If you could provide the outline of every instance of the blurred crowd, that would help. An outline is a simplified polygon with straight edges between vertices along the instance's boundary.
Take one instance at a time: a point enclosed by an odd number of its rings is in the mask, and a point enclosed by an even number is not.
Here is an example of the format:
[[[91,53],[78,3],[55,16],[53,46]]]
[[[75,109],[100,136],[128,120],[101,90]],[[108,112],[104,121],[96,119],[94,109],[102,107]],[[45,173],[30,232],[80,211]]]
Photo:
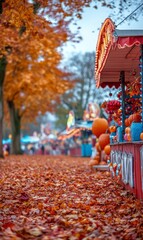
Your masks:
[[[76,149],[81,148],[81,145],[85,143],[88,144],[86,143],[90,144],[91,143],[91,139],[90,138],[85,140],[78,138],[68,138],[70,139],[59,140],[47,141],[49,142],[36,143],[22,144],[21,147],[23,154],[33,155],[33,154],[52,155],[70,155],[71,148],[72,149]],[[3,147],[4,154],[5,156],[10,154],[11,152],[11,147],[9,144],[5,144]]]

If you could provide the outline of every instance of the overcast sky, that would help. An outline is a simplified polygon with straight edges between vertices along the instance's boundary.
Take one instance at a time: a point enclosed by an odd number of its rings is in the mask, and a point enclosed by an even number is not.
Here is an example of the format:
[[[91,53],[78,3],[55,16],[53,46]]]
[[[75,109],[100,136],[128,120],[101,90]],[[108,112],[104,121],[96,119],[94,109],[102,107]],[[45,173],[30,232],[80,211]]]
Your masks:
[[[104,21],[109,15],[111,12],[111,10],[106,8],[103,8],[99,7],[98,10],[96,10],[92,8],[86,8],[83,15],[83,19],[78,21],[78,25],[81,26],[80,35],[82,36],[83,40],[79,43],[73,45],[72,43],[67,44],[67,45],[64,50],[65,57],[68,58],[71,54],[73,52],[82,52],[80,53],[89,52],[95,51],[98,37],[99,31]],[[134,21],[131,22],[129,26],[129,22],[125,21],[117,27],[119,28],[117,29],[143,29],[143,16],[141,16],[138,18],[138,22]],[[121,21],[116,23],[117,26],[123,19],[121,19]],[[134,9],[132,9],[130,13],[127,13],[128,16]],[[74,29],[73,25],[72,28],[73,29]]]

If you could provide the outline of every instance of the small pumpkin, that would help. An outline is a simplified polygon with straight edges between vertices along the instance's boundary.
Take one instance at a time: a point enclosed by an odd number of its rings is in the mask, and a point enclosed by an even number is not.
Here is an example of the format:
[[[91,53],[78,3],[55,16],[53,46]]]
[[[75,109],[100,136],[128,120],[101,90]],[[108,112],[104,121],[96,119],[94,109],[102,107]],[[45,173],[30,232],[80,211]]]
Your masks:
[[[116,132],[116,126],[113,125],[109,127],[109,132],[111,133]]]
[[[99,162],[97,160],[91,159],[89,162],[89,166],[99,165],[98,164]]]
[[[128,127],[131,125],[130,119],[128,118],[126,118],[125,121],[125,126]]]
[[[104,147],[104,151],[106,155],[110,155],[111,149],[110,145],[109,144]]]
[[[99,141],[100,148],[103,150],[105,146],[109,144],[110,142],[110,135],[106,133],[102,134],[101,134],[98,141]]]
[[[129,133],[125,135],[127,135],[127,141],[131,141],[131,134]]]
[[[143,140],[143,132],[141,132],[140,137],[141,140]]]
[[[130,127],[126,127],[125,129],[125,133],[128,134],[129,134],[131,130]]]

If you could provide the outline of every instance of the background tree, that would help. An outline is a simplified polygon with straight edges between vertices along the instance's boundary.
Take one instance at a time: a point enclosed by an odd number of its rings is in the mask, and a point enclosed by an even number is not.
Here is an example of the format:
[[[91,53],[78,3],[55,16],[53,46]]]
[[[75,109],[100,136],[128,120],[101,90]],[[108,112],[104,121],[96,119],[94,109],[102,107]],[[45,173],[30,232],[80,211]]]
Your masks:
[[[88,52],[84,54],[76,54],[70,58],[67,62],[67,64],[66,69],[71,71],[73,73],[70,78],[71,83],[73,80],[76,82],[74,88],[67,91],[61,96],[61,104],[57,106],[56,113],[57,120],[56,123],[57,126],[62,128],[66,126],[66,123],[69,111],[72,110],[74,111],[76,119],[83,119],[83,113],[85,109],[87,109],[89,103],[93,103],[94,102],[99,104],[100,105],[104,100],[105,99],[109,98],[109,92],[111,91],[108,87],[104,89],[104,91],[103,92],[102,88],[96,89],[94,76],[95,62],[95,56],[94,52]],[[111,92],[114,92],[113,88]]]
[[[21,51],[23,45],[20,45],[21,47],[18,52],[22,52],[19,58],[15,56],[10,55],[11,59],[15,58],[15,61],[8,64],[7,73],[5,83],[5,98],[7,102],[9,107],[11,123],[12,133],[12,153],[19,154],[21,150],[20,148],[21,126],[21,122],[22,118],[32,120],[38,115],[38,112],[44,113],[49,110],[51,112],[54,108],[54,103],[58,101],[60,95],[72,85],[65,79],[68,75],[64,73],[58,68],[56,59],[60,58],[60,55],[54,49],[53,52],[54,56],[52,56],[53,60],[55,56],[55,61],[47,63],[47,59],[43,53],[42,60],[40,59],[39,51],[41,53],[42,49],[38,50],[36,51],[37,55],[37,60],[35,54],[29,50],[29,43],[26,44],[28,45],[24,47],[24,52]],[[46,47],[45,51],[46,53],[47,46]],[[31,42],[34,44],[34,41]]]
[[[17,32],[17,27],[16,23],[19,21],[14,22],[14,17],[17,17],[16,13],[16,7],[21,6],[19,1],[19,4],[15,6],[13,1],[9,2],[9,10],[11,10],[13,14],[9,15],[6,4],[4,7],[5,10],[3,15],[7,17],[10,25],[10,32],[12,31],[15,37],[15,45],[11,46],[10,47],[11,52],[10,56],[7,56],[8,62],[7,75],[5,83],[5,97],[7,101],[10,111],[10,115],[12,130],[12,153],[20,154],[20,138],[21,118],[25,112],[29,111],[33,117],[38,112],[37,107],[41,108],[41,112],[52,109],[47,107],[52,105],[51,101],[56,99],[58,95],[62,93],[66,90],[67,86],[67,81],[66,80],[62,86],[62,79],[64,76],[62,72],[57,68],[61,58],[59,53],[57,52],[57,48],[65,41],[67,37],[66,30],[62,26],[59,33],[58,29],[51,28],[49,23],[38,15],[32,15],[31,9],[31,5],[26,4],[29,10],[30,22],[30,27],[25,25],[23,32],[20,26]],[[7,34],[7,30],[5,27],[5,36],[3,36],[8,38]],[[4,54],[5,54],[4,49],[0,51]],[[30,28],[32,24],[34,28]],[[42,74],[40,73],[42,68]],[[55,80],[57,82],[55,85]],[[26,18],[22,20],[26,20]],[[35,36],[33,39],[33,35]],[[3,46],[7,44],[5,43]],[[47,105],[45,104],[47,101]],[[44,90],[49,89],[46,91]]]

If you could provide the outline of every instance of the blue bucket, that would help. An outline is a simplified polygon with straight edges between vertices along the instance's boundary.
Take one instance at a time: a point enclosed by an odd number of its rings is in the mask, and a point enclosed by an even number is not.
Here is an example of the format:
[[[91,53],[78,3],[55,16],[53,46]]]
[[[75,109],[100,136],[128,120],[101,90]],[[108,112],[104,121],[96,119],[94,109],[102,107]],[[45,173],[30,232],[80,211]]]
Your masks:
[[[123,129],[121,126],[117,128],[117,142],[123,142],[124,141],[122,137],[122,133]]]
[[[140,135],[142,131],[143,128],[141,127],[143,126],[142,123],[133,122],[131,125],[131,135],[132,141],[140,141]]]

